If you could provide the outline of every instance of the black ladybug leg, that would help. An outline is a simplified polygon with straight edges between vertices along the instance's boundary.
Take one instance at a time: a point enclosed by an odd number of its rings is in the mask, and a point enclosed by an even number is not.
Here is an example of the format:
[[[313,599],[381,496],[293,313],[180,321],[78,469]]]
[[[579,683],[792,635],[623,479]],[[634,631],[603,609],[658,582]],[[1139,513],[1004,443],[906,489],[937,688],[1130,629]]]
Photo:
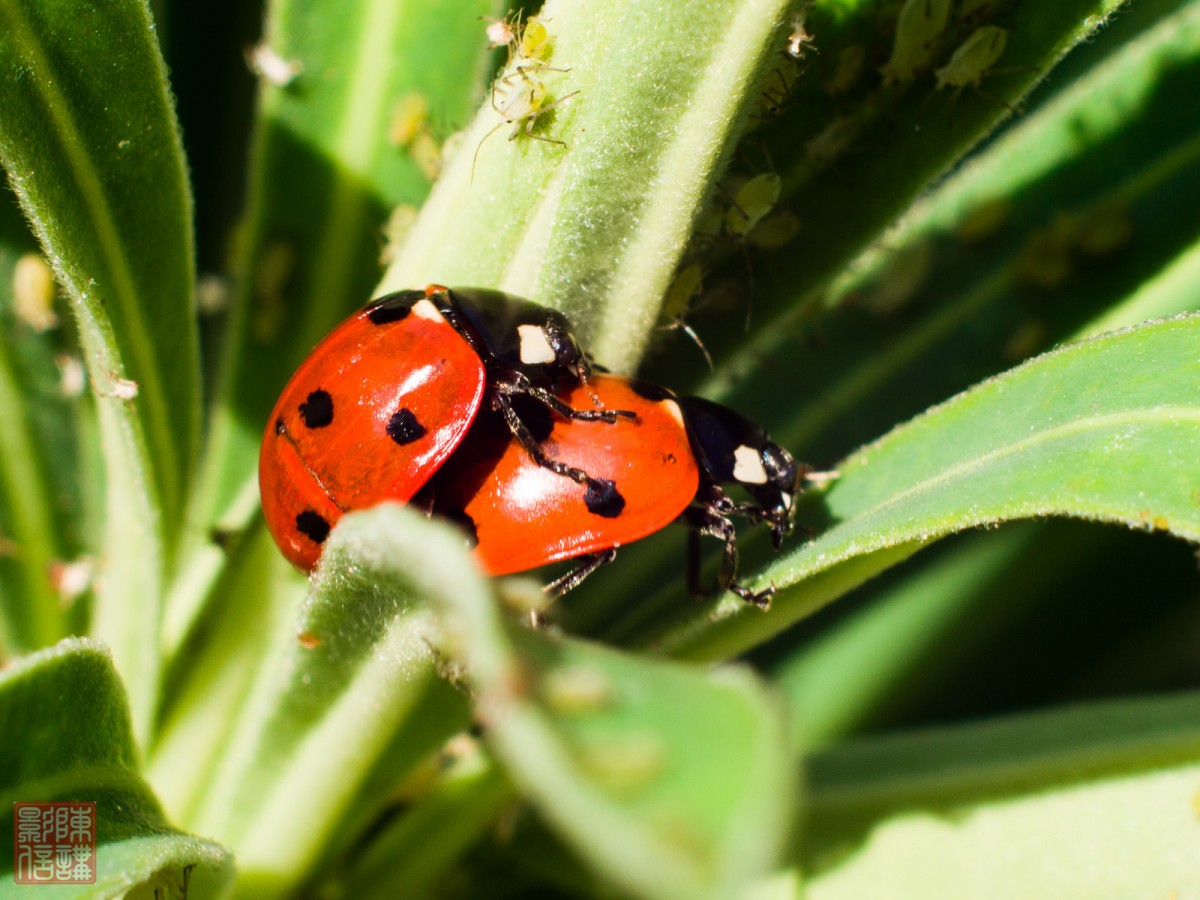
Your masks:
[[[719,589],[730,591],[742,599],[762,609],[768,608],[770,599],[776,588],[770,586],[761,591],[755,592],[736,583],[738,560],[735,526],[727,517],[711,506],[692,506],[682,514],[681,520],[698,534],[718,538],[724,542],[721,566],[718,575]],[[698,574],[689,571],[689,588],[698,587]],[[689,569],[692,550],[689,546]],[[697,570],[698,566],[698,551],[697,547]]]
[[[593,478],[581,469],[553,460],[546,456],[539,443],[505,395],[497,395],[498,405],[512,434],[534,461],[540,466],[588,487],[590,496],[594,495],[599,498],[607,498],[609,504],[619,502],[620,507],[624,507],[624,501],[616,490],[614,483],[608,480]]]
[[[551,596],[558,597],[574,589],[599,568],[611,562],[616,558],[617,548],[611,548],[602,552],[588,555],[579,558],[577,567],[544,587],[544,591]]]
[[[570,406],[549,391],[530,385],[521,390],[521,392],[536,399],[552,411],[565,419],[580,421],[599,421],[612,424],[620,417],[632,419],[637,419],[636,413],[629,410],[609,409],[578,410]]]

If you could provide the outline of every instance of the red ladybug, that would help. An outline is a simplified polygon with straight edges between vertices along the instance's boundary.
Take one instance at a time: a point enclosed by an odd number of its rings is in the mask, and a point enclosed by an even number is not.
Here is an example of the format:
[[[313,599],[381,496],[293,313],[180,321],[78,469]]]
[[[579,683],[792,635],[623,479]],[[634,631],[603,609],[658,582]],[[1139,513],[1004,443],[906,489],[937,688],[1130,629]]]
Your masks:
[[[615,409],[569,407],[557,394],[585,385],[591,370],[563,315],[501,292],[470,289],[449,289],[434,285],[423,290],[400,291],[377,300],[335,328],[301,365],[281,394],[268,422],[259,459],[260,492],[268,527],[286,557],[298,567],[309,571],[319,558],[322,543],[342,513],[386,500],[408,501],[459,446],[481,408],[495,414],[538,467],[587,485],[587,473],[545,457],[513,404],[521,398],[528,409],[547,410],[570,421],[609,422],[629,413]]]
[[[577,567],[547,588],[557,594],[572,589],[599,566],[614,559],[617,549],[678,520],[700,534],[717,537],[725,544],[718,585],[764,607],[774,590],[752,591],[736,583],[737,549],[733,515],[769,525],[776,548],[790,529],[795,496],[806,471],[760,427],[729,408],[695,397],[679,398],[664,388],[612,375],[597,374],[586,388],[576,387],[563,394],[565,403],[581,403],[593,395],[604,405],[636,412],[637,420],[624,420],[600,430],[567,420],[557,421],[533,409],[521,411],[549,458],[589,472],[589,481],[581,485],[559,477],[534,463],[493,416],[481,416],[454,455],[425,488],[434,512],[461,523],[475,543],[474,555],[491,575],[509,574],[575,558]],[[751,499],[737,502],[724,489],[729,484],[741,485]]]

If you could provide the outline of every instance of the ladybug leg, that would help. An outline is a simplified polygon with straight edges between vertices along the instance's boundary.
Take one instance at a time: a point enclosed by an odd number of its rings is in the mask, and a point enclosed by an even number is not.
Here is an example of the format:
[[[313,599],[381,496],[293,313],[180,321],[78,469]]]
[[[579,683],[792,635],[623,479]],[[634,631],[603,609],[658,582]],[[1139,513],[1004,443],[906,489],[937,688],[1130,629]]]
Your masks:
[[[633,411],[617,409],[578,410],[570,406],[550,392],[540,388],[530,386],[523,392],[535,398],[544,405],[563,418],[578,421],[600,421],[610,424],[615,423],[618,418],[636,419],[637,415]]]
[[[585,504],[592,513],[607,518],[613,518],[620,514],[625,505],[625,501],[612,480],[594,478],[583,470],[549,458],[542,450],[540,442],[536,439],[515,409],[505,400],[501,400],[500,407],[510,431],[537,465],[586,486]]]
[[[534,385],[522,374],[513,372],[508,380],[493,379],[493,387],[502,403],[506,403],[510,395],[521,395],[531,397],[556,414],[565,419],[579,421],[600,421],[610,424],[615,423],[619,417],[633,419],[637,418],[636,413],[630,410],[608,409],[578,410],[572,407],[548,390]]]
[[[617,554],[617,548],[613,547],[595,554],[590,554],[579,558],[577,566],[564,575],[545,586],[544,591],[554,597],[558,597],[572,590],[598,569],[614,560]]]
[[[699,536],[711,536],[724,542],[721,566],[718,575],[718,585],[721,590],[728,590],[742,599],[762,609],[768,609],[771,596],[776,592],[774,586],[769,586],[761,591],[753,591],[737,583],[738,552],[736,542],[736,530],[728,514],[737,511],[736,506],[718,486],[709,486],[698,494],[701,505],[689,507],[679,519],[693,531],[688,550],[688,585],[691,593],[710,596],[715,592],[701,589],[699,583]]]

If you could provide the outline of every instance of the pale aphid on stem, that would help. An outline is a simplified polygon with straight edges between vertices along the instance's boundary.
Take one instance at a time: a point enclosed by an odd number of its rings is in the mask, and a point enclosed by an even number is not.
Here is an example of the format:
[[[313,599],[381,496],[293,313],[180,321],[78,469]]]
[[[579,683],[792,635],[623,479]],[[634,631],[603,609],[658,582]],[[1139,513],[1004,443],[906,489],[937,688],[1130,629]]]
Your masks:
[[[951,88],[961,89],[965,87],[977,88],[983,76],[999,59],[1005,51],[1008,33],[1005,29],[991,24],[976,29],[953,53],[949,61],[935,72],[938,89]]]
[[[744,239],[777,204],[781,193],[782,183],[780,176],[772,172],[767,172],[752,177],[735,192],[731,199],[731,205],[725,215],[725,228],[730,235],[738,239]]]
[[[892,54],[888,63],[880,70],[885,86],[910,81],[920,72],[929,69],[933,61],[934,44],[946,30],[953,0],[906,0],[899,13],[897,21]]]
[[[563,147],[567,146],[564,141],[533,133],[538,118],[575,96],[580,91],[573,91],[547,103],[547,90],[541,79],[531,74],[523,67],[518,67],[517,71],[497,81],[492,92],[492,107],[502,120],[481,139],[472,161],[472,179],[483,144],[498,130],[506,125],[515,126],[509,136],[510,142],[522,136]],[[518,84],[512,84],[513,79],[520,79]],[[498,96],[502,98],[498,104]]]
[[[698,348],[704,357],[710,370],[714,368],[712,359],[705,346],[695,331],[686,321],[685,316],[691,307],[693,299],[701,292],[703,277],[699,263],[692,262],[680,269],[665,294],[660,314],[660,328],[664,330],[676,330],[684,332]]]

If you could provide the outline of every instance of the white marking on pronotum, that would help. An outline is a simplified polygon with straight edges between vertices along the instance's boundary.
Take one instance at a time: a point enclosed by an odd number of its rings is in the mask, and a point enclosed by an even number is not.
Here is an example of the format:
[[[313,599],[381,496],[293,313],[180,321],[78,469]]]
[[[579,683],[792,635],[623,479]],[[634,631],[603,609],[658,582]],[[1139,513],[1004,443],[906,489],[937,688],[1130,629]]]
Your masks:
[[[662,404],[671,416],[681,427],[685,427],[684,417],[678,403],[671,399],[663,399]]]
[[[518,326],[520,345],[520,358],[522,363],[527,365],[551,363],[557,358],[544,329],[536,325],[528,324]]]
[[[768,482],[768,477],[758,452],[753,448],[742,444],[734,452],[734,462],[733,475],[738,482],[746,484],[764,484]]]
[[[415,303],[412,308],[413,313],[417,316],[427,320],[439,322],[444,321],[443,317],[434,304],[428,298],[423,298]]]

